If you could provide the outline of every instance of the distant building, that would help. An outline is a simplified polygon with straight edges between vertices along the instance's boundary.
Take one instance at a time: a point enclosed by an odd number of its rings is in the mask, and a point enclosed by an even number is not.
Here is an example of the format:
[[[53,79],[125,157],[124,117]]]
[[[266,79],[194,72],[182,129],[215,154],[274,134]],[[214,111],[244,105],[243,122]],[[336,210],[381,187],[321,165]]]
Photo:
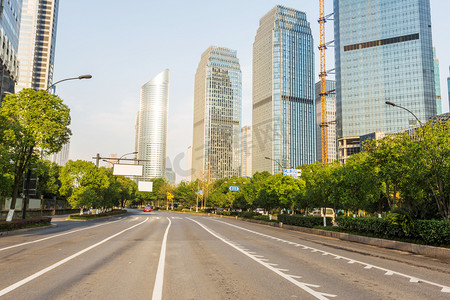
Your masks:
[[[236,51],[222,47],[211,46],[202,54],[195,77],[194,114],[192,156],[192,180],[199,178],[213,180],[240,175],[241,160],[240,153],[241,109],[242,85],[241,70]]]
[[[142,179],[146,180],[154,178],[165,178],[166,164],[166,155],[168,111],[169,97],[169,70],[166,69],[141,87],[141,97],[139,115],[136,125],[137,129],[137,146],[136,150],[138,159],[142,160],[143,170],[143,175]]]
[[[309,22],[305,13],[297,10],[277,5],[262,18],[253,43],[253,98],[252,131],[252,173],[266,171],[273,173],[280,173],[282,168],[297,167],[298,165],[315,163],[316,157],[316,134],[314,94],[314,43]]]
[[[70,142],[68,143],[63,145],[62,149],[58,152],[53,154],[48,155],[44,155],[44,158],[59,165],[59,166],[63,166],[68,162],[69,158],[70,146]]]
[[[187,150],[187,157],[186,155],[187,163],[187,170],[188,176],[186,177],[186,181],[189,182],[192,180],[192,146],[189,146]]]
[[[170,168],[168,168],[164,171],[166,171],[166,177],[165,177],[168,183],[172,185],[175,185],[176,181],[176,173]]]
[[[372,133],[361,136],[360,135],[360,139],[361,151],[363,151],[365,147],[365,143],[374,140],[379,140],[384,138],[385,137],[385,133],[383,132],[374,132]]]
[[[113,165],[117,163],[118,163],[117,157],[118,159],[118,154],[116,153],[111,153],[109,156],[110,159],[108,161],[108,168],[113,168]]]
[[[441,95],[440,76],[439,65],[439,61],[436,56],[436,49],[437,48],[433,47],[433,52],[434,70],[435,80],[436,100],[436,114],[438,115],[442,114],[442,102]]]
[[[334,7],[336,80],[336,102],[337,138],[361,136],[372,132],[382,132],[391,133],[408,127],[410,123],[415,123],[415,119],[407,111],[386,105],[384,101],[388,100],[413,111],[419,119],[425,121],[436,114],[436,90],[434,80],[434,74],[430,1],[426,0],[406,0],[400,1],[384,0],[372,1],[350,0],[334,0]]]
[[[0,105],[6,93],[15,93],[15,83],[18,78],[19,64],[18,57],[20,24],[22,11],[22,0],[11,0],[9,1],[1,1],[0,12],[0,73],[1,77],[0,86]]]
[[[242,128],[241,135],[241,139],[242,137],[241,144],[242,145],[241,156],[242,165],[241,172],[241,176],[246,177],[252,177],[253,173],[252,172],[252,133],[251,126],[245,126]]]
[[[338,144],[338,158],[341,163],[345,163],[348,158],[352,155],[361,152],[360,136],[357,137],[351,137],[339,138],[337,142]]]
[[[449,77],[447,79],[448,95],[448,100],[449,110],[450,108],[450,66],[449,68]]]
[[[327,130],[327,159],[330,163],[337,160],[336,127],[336,95],[335,91],[336,85],[334,80],[326,80],[327,95],[326,112],[327,122],[326,126]],[[322,162],[322,139],[321,130],[322,132],[321,123],[321,97],[320,95],[321,85],[320,81],[315,84],[315,88],[316,114],[316,130],[317,134],[316,153],[317,161]]]
[[[16,90],[19,91],[25,88],[40,89],[45,89],[52,84],[53,80],[56,40],[59,0],[23,0],[20,30],[19,51],[20,68],[19,79],[16,86]]]

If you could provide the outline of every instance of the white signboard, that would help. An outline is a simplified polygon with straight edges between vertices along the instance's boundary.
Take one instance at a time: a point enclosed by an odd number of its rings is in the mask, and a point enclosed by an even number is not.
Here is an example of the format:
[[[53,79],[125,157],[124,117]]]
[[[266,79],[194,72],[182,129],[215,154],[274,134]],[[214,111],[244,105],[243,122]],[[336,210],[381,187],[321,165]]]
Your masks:
[[[145,192],[152,192],[152,190],[153,182],[138,181],[138,191]]]
[[[143,174],[143,166],[141,165],[118,164],[117,164],[113,164],[113,175],[132,176],[142,176]]]
[[[29,202],[29,209],[40,209],[41,207],[41,200],[39,199],[30,199]]]
[[[288,176],[295,177],[293,178],[299,179],[297,178],[301,177],[301,173],[302,173],[301,169],[283,169],[283,175]]]
[[[22,210],[22,198],[16,198],[15,210]],[[7,198],[5,202],[5,209],[10,209],[12,198]]]

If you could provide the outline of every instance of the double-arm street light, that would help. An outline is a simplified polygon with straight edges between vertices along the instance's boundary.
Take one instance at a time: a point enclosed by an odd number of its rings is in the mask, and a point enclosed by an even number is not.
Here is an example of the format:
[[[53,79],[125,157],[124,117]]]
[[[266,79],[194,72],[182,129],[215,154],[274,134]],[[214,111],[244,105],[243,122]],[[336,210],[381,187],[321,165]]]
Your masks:
[[[119,164],[121,159],[125,156],[133,154],[138,154],[138,152],[134,151],[136,152],[133,152],[127,153],[123,155],[119,158],[118,157],[117,163]]]
[[[390,101],[385,101],[386,104],[391,106],[400,108],[405,110],[415,117],[415,118],[419,123],[422,128],[423,128],[423,124],[417,117],[413,112],[406,108],[396,104]]]
[[[48,87],[46,90],[47,91],[51,90],[49,89],[51,88],[57,84],[61,82],[71,80],[75,80],[80,79],[78,80],[85,79],[91,79],[92,77],[92,75],[88,74],[84,75],[81,75],[77,77],[69,78],[64,79],[56,82],[49,86]]]

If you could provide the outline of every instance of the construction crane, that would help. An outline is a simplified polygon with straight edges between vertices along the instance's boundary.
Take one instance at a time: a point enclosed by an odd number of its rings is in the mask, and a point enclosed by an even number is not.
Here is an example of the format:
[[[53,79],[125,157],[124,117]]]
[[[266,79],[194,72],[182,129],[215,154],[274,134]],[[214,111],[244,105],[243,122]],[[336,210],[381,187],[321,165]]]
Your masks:
[[[327,125],[328,127],[327,118],[327,100],[326,77],[327,73],[326,69],[325,56],[326,45],[325,38],[325,27],[326,19],[324,9],[324,0],[319,0],[319,11],[320,15],[319,19],[320,29],[320,43],[319,47],[320,51],[320,87],[321,109],[321,121],[320,125],[321,129],[322,149],[322,164],[323,166],[327,165],[328,160],[327,141]]]

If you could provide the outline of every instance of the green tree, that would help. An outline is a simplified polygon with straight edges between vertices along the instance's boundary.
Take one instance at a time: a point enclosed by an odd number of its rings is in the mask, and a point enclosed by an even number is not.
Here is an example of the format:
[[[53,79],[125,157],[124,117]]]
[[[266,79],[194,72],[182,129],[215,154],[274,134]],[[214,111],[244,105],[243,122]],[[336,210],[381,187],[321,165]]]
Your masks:
[[[4,119],[7,128],[2,127],[3,132],[0,135],[0,142],[7,150],[7,156],[13,162],[11,167],[14,178],[12,196],[11,209],[14,209],[19,188],[19,185],[25,170],[39,158],[39,150],[44,149],[48,153],[54,153],[60,150],[64,144],[68,143],[71,132],[69,128],[70,122],[70,116],[69,109],[57,95],[49,94],[43,90],[25,89],[14,95],[7,95],[2,103],[0,110],[0,114]]]
[[[35,172],[37,176],[38,183],[37,188],[37,196],[43,196],[47,198],[59,197],[59,190],[61,186],[61,183],[59,179],[60,174],[61,170],[61,167],[55,163],[51,162],[47,160],[38,160],[35,165],[36,167]]]

